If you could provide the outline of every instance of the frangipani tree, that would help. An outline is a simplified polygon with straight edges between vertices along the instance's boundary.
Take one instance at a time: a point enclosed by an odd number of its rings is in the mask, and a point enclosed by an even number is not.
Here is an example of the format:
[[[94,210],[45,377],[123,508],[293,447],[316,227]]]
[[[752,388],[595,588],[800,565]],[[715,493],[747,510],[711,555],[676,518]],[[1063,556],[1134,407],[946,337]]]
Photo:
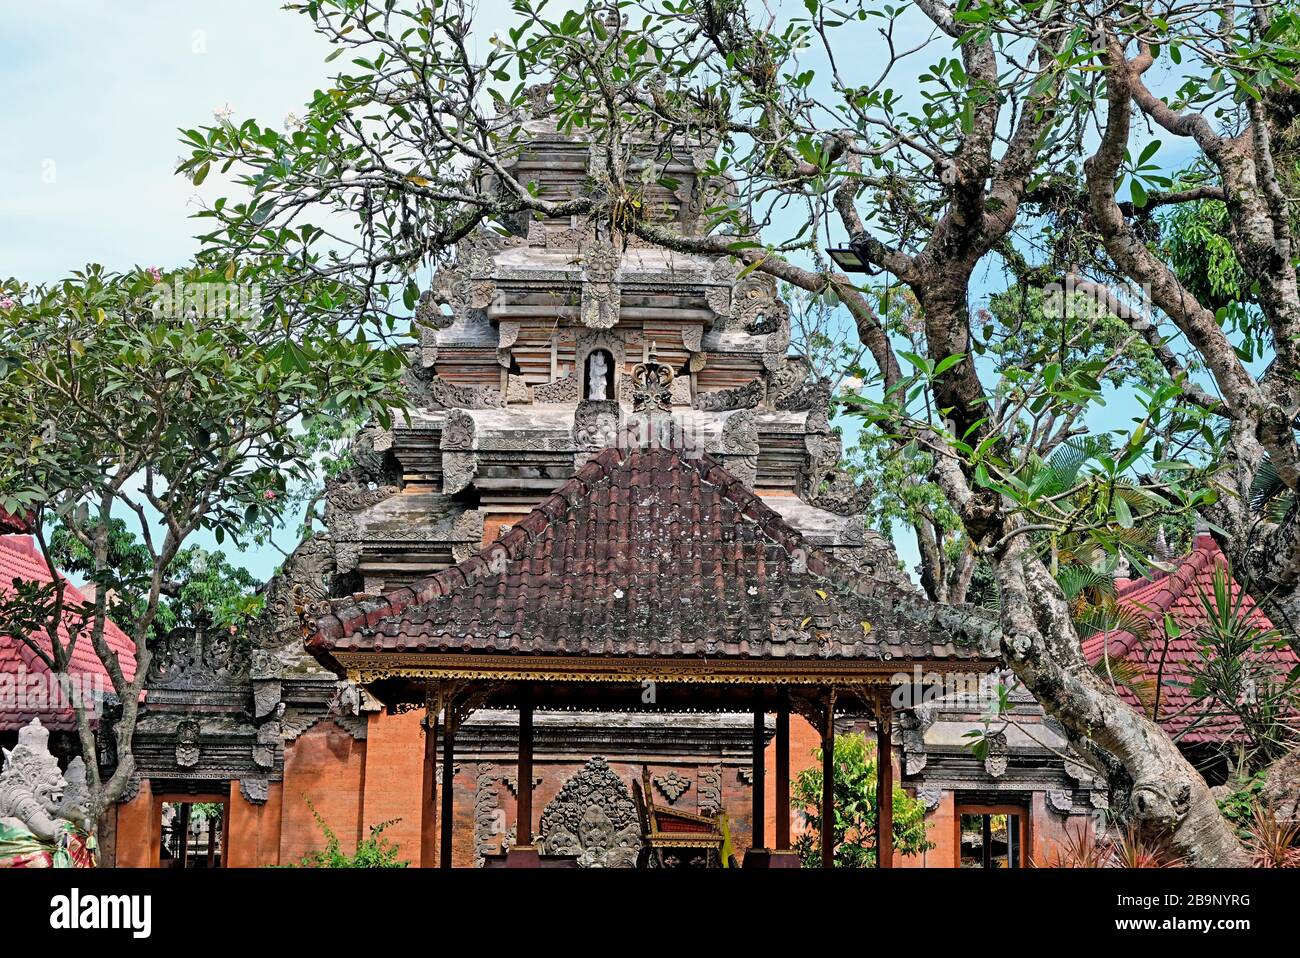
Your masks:
[[[1136,526],[1199,510],[1228,513],[1265,453],[1290,483],[1294,376],[1287,347],[1260,381],[1232,354],[1233,335],[1175,285],[1151,237],[1154,211],[1225,199],[1257,284],[1272,284],[1260,307],[1284,316],[1295,284],[1278,183],[1267,174],[1268,96],[1293,87],[1294,45],[1281,8],[1200,5],[917,0],[897,7],[812,0],[780,14],[740,0],[647,0],[551,13],[546,3],[515,0],[513,20],[491,35],[460,0],[317,0],[294,4],[348,61],[328,89],[314,93],[299,127],[282,133],[249,120],[185,132],[193,151],[181,168],[199,182],[213,166],[232,170],[251,198],[210,203],[206,256],[258,261],[276,290],[326,282],[344,291],[348,312],[390,316],[417,307],[420,271],[436,267],[459,239],[482,227],[524,233],[531,218],[578,217],[612,243],[632,237],[676,251],[724,257],[840,307],[860,346],[865,389],[847,404],[884,447],[922,463],[943,504],[944,538],[959,534],[998,582],[1006,661],[1086,756],[1102,749],[1126,768],[1136,817],[1167,832],[1180,854],[1196,865],[1245,861],[1201,777],[1155,723],[1126,706],[1084,660],[1069,603],[1044,559],[1053,537],[1068,535],[1113,554]],[[513,174],[529,115],[595,144],[588,182],[578,195],[549,195],[541,184]],[[1217,180],[1184,187],[1158,165],[1159,147],[1134,142],[1128,121],[1133,105],[1219,159]],[[1156,47],[1185,56],[1183,100],[1213,115],[1181,120],[1136,82]],[[1035,297],[1034,319],[999,333],[973,302],[991,271]],[[666,170],[688,158],[698,172],[701,215],[689,231],[665,216],[652,197],[681,187]],[[1107,432],[1060,487],[1041,466],[1069,438]],[[850,239],[867,272],[866,280],[837,271],[821,252],[829,238]],[[1275,541],[1229,521],[1227,543],[1267,542],[1273,556],[1288,556],[1290,523],[1279,523]],[[880,305],[882,285],[907,293],[912,330],[902,331]],[[1152,287],[1147,301],[1113,288],[1124,277]],[[1192,63],[1227,44],[1233,49],[1207,73]],[[1123,393],[1123,422],[1098,410]],[[1278,323],[1272,347],[1292,336]]]
[[[92,822],[124,791],[134,771],[132,737],[152,656],[148,642],[169,582],[178,572],[178,558],[197,532],[209,531],[220,541],[281,521],[281,497],[288,484],[314,469],[313,446],[303,440],[304,424],[316,417],[369,415],[386,418],[401,358],[317,320],[307,330],[290,313],[226,294],[241,290],[241,268],[233,264],[217,275],[194,268],[166,274],[156,268],[115,274],[94,266],[54,285],[32,286],[7,279],[0,302],[0,509],[27,518],[51,575],[52,585],[8,590],[0,600],[0,629],[29,647],[57,677],[69,675],[76,646],[90,646],[108,673],[121,713],[111,730],[116,762],[104,779],[92,701],[75,700],[76,724],[90,789]],[[84,574],[97,586],[93,603],[74,602],[56,568],[51,529],[75,541]],[[133,612],[125,628],[135,645],[135,672],[130,676],[104,637],[111,594]],[[109,553],[124,524],[143,546],[137,561],[117,567]]]

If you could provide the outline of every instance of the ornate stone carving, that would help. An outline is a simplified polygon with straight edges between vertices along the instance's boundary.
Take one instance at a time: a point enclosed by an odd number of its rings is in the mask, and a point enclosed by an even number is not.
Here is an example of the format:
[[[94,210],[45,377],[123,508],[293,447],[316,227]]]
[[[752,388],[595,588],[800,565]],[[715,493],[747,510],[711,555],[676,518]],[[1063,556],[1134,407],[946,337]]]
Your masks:
[[[725,328],[731,316],[736,269],[730,258],[724,257],[714,261],[710,269],[710,280],[712,284],[706,288],[706,299],[709,306],[720,319],[719,325]]]
[[[59,830],[59,811],[68,785],[48,747],[49,732],[36,717],[19,731],[18,742],[13,750],[3,750],[3,767],[0,771],[0,819],[14,820],[42,841],[54,841]]]
[[[737,387],[710,392],[698,393],[692,403],[694,408],[707,411],[725,411],[757,408],[763,401],[767,389],[760,379],[756,379]]]
[[[756,456],[760,449],[757,415],[753,410],[744,409],[729,413],[723,423],[721,435],[721,452],[726,455]]]
[[[477,455],[472,452],[459,452],[453,451],[442,453],[442,485],[444,493],[450,495],[458,493],[467,488],[472,481],[477,471]]]
[[[250,676],[255,679],[270,679],[278,677],[287,670],[304,671],[320,671],[304,650],[302,642],[304,629],[329,612],[329,579],[337,569],[333,543],[324,535],[316,535],[302,542],[267,586],[264,611],[250,630],[252,645]]]
[[[478,766],[475,786],[474,807],[474,837],[475,867],[482,867],[485,856],[500,850],[508,836],[504,827],[505,815],[500,806],[498,791],[501,778],[494,765],[483,763]]]
[[[613,398],[607,394],[608,385],[607,378],[611,370],[604,351],[595,351],[590,353],[586,361],[587,393],[588,399],[595,401],[603,401]]]
[[[500,408],[506,404],[505,398],[499,389],[483,385],[466,385],[452,383],[426,370],[408,367],[403,376],[403,384],[406,390],[408,403],[415,408],[439,410],[456,408],[465,409]]]
[[[640,826],[634,804],[626,787],[601,756],[589,760],[584,768],[568,780],[543,812],[540,825],[542,851],[546,854],[577,854],[579,867],[634,867],[641,844]]]
[[[622,416],[619,404],[614,401],[585,400],[580,402],[575,410],[574,423],[572,430],[573,442],[581,449],[602,449],[614,445],[620,432]]]
[[[698,779],[698,791],[699,813],[708,816],[718,815],[722,808],[722,765],[715,765],[699,773]]]
[[[934,811],[938,806],[942,798],[943,790],[936,786],[931,786],[927,785],[917,789],[916,796],[922,803],[926,813]]]
[[[1073,798],[1071,792],[1064,790],[1049,790],[1046,794],[1046,804],[1049,809],[1063,816],[1067,816],[1073,813]]]
[[[269,799],[270,780],[263,778],[254,778],[252,779],[241,779],[240,784],[240,792],[244,799],[251,804],[262,805]]]
[[[691,780],[681,775],[674,769],[665,774],[653,777],[653,783],[670,803],[675,803],[691,786]]]
[[[987,750],[984,765],[986,771],[992,778],[999,778],[1006,772],[1008,765],[1008,742],[1004,732],[994,732],[986,736]]]
[[[185,720],[177,723],[175,756],[176,764],[183,768],[190,768],[197,765],[201,754],[200,739],[200,726],[198,722],[193,720]]]
[[[774,409],[787,409],[790,402],[799,402],[794,398],[813,374],[811,364],[803,357],[783,358],[780,365],[767,373],[767,393],[769,402]]]
[[[723,463],[726,469],[747,488],[753,489],[757,479],[757,454],[746,456],[722,456]]]
[[[634,366],[631,378],[633,412],[671,411],[673,402],[673,385],[674,373],[671,367],[656,361],[655,354],[651,352],[649,359]]]
[[[620,290],[617,279],[621,259],[617,250],[609,241],[595,240],[584,250],[580,316],[584,325],[593,329],[611,329],[618,323]]]
[[[483,316],[483,312],[491,303],[495,294],[493,250],[499,243],[489,234],[480,231],[460,242],[455,263],[440,270],[435,276],[429,303],[450,308],[450,316],[437,308],[425,308],[423,314],[417,309],[416,322],[437,329],[446,328],[458,322],[464,323]]]
[[[869,508],[872,486],[866,482],[859,484],[847,473],[837,469],[828,474],[815,490],[803,497],[807,502],[832,513],[843,516],[860,516]]]
[[[444,450],[469,450],[474,448],[475,430],[475,423],[473,417],[461,409],[450,409],[447,413],[441,429],[440,448]]]
[[[227,688],[239,685],[249,680],[250,648],[247,638],[232,633],[230,628],[217,628],[208,623],[201,623],[194,627],[178,628],[158,639],[155,643],[147,681],[150,688],[191,690]]]
[[[533,387],[533,398],[535,403],[545,404],[560,403],[573,403],[581,400],[581,384],[579,378],[575,375],[571,374],[546,384],[537,385]]]

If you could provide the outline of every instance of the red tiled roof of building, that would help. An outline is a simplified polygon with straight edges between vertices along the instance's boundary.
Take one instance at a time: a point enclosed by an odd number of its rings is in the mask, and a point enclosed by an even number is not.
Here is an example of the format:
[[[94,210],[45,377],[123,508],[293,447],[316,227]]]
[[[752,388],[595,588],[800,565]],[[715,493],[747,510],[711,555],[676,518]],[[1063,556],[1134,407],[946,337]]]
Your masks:
[[[936,605],[885,582],[868,579],[813,549],[773,510],[710,457],[687,458],[666,449],[605,450],[482,553],[393,593],[345,606],[321,620],[308,646],[326,662],[331,651],[440,651],[590,656],[827,659],[981,659],[990,657],[994,628],[975,610]]]
[[[19,534],[31,532],[28,520],[22,516],[12,514],[0,506],[0,534]]]
[[[1240,723],[1233,715],[1206,716],[1194,706],[1189,668],[1200,659],[1196,630],[1208,619],[1201,595],[1213,597],[1216,568],[1227,568],[1227,560],[1212,536],[1205,534],[1196,536],[1193,551],[1168,573],[1153,579],[1136,579],[1119,589],[1119,602],[1150,620],[1150,639],[1142,644],[1128,631],[1094,634],[1083,641],[1084,655],[1094,665],[1107,654],[1111,660],[1124,659],[1141,667],[1139,679],[1155,684],[1158,675],[1163,677],[1158,717],[1163,728],[1179,742],[1189,744],[1227,741],[1240,730]],[[1229,582],[1234,603],[1240,597],[1240,609],[1257,628],[1268,630],[1274,628],[1270,620],[1235,580]],[[1283,646],[1263,652],[1259,658],[1287,672],[1300,662],[1291,647]],[[1177,623],[1181,635],[1167,642],[1164,622],[1166,613]],[[1120,684],[1119,693],[1133,708],[1144,709],[1133,692]]]
[[[14,579],[48,584],[51,579],[45,560],[28,535],[0,535],[0,590],[10,591]],[[46,727],[57,730],[74,729],[74,716],[69,708],[54,703],[44,709],[20,700],[16,702],[0,701],[0,729],[11,730],[27,725],[33,717],[39,717]],[[16,676],[22,673],[47,675],[49,671],[43,660],[25,643],[0,634],[0,672]],[[92,686],[111,692],[111,683],[87,636],[83,635],[78,640],[72,654],[71,673]],[[105,639],[118,656],[124,674],[129,680],[134,676],[135,664],[134,643],[120,628],[110,621],[105,625]],[[85,601],[81,592],[69,583],[65,592],[65,603],[76,604]],[[59,639],[65,643],[69,638],[66,626],[60,623]],[[42,649],[49,651],[48,637],[41,636]],[[49,694],[48,687],[42,687],[42,694]]]

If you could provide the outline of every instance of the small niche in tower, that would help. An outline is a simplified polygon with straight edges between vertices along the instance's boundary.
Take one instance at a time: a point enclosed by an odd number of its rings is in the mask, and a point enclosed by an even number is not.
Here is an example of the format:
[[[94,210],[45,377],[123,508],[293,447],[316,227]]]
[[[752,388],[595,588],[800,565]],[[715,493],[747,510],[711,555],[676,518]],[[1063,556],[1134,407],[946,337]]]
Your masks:
[[[587,355],[585,363],[585,374],[583,380],[583,397],[589,400],[610,400],[614,398],[614,361],[611,353],[604,349],[594,349]]]

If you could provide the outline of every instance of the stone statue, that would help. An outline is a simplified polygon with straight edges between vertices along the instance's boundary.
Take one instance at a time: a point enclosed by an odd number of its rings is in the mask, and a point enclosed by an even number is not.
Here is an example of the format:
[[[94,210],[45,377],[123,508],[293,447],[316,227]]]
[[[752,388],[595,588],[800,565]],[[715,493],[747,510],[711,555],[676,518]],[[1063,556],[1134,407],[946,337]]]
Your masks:
[[[609,371],[609,365],[602,350],[594,350],[588,358],[588,399],[602,401],[607,399],[607,378]]]
[[[14,750],[4,750],[3,768],[0,772],[0,867],[92,867],[95,860],[94,842],[89,833],[88,810],[89,799],[84,764],[79,758],[70,763],[66,779],[48,748],[49,733],[36,717],[21,730]]]

